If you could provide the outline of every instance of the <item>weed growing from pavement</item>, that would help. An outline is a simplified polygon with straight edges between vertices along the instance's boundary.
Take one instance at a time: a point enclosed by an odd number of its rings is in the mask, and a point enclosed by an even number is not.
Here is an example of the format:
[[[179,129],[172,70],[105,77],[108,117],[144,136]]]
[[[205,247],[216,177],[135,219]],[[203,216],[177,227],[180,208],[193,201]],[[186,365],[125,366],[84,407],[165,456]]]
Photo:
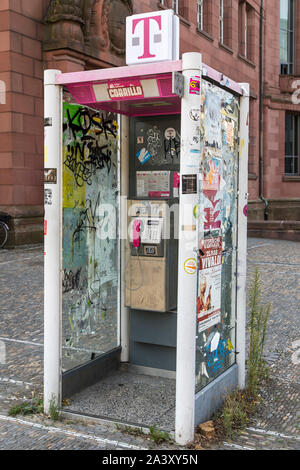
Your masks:
[[[243,430],[249,423],[261,399],[258,394],[258,387],[260,380],[267,379],[269,371],[263,358],[264,347],[268,322],[272,307],[271,303],[264,305],[261,304],[261,294],[262,290],[260,274],[257,267],[249,284],[249,306],[250,320],[248,324],[248,328],[250,337],[250,344],[247,365],[247,386],[245,390],[236,390],[226,396],[221,411],[215,415],[214,420],[217,439],[229,438],[233,438],[238,432]],[[208,444],[203,437],[197,435],[203,445]]]
[[[141,436],[147,439],[147,438],[151,440],[156,444],[159,444],[165,441],[169,442],[173,442],[173,441],[170,435],[166,432],[161,430],[160,427],[154,426],[150,427],[149,430],[150,431],[148,434],[144,432],[142,428],[136,427],[126,426],[120,425],[117,423],[115,423],[116,428],[120,431],[132,435],[137,436]]]
[[[259,401],[252,396],[247,390],[239,390],[239,389],[226,396],[222,410],[215,418],[215,422],[217,434],[223,435],[227,438],[234,438],[236,434],[245,429],[249,423]]]
[[[160,427],[155,426],[151,426],[153,427],[150,427],[150,437],[151,439],[154,443],[159,444],[165,441],[169,442],[173,441],[172,440],[170,436],[167,432],[161,430]]]
[[[260,380],[268,378],[268,368],[263,358],[264,347],[268,322],[272,307],[271,303],[264,305],[261,304],[261,294],[262,290],[260,274],[258,269],[256,268],[249,286],[249,304],[250,320],[248,324],[248,328],[250,336],[250,342],[248,359],[247,364],[247,386],[246,390],[236,390],[226,397],[220,417],[224,432],[227,437],[232,437],[234,433],[245,428],[254,412],[258,403],[258,385]]]
[[[14,406],[8,411],[9,416],[13,416],[22,415],[24,416],[36,414],[42,414],[43,412],[43,399],[34,398],[30,401],[26,401],[20,404]]]
[[[250,319],[248,326],[250,334],[250,340],[249,355],[247,363],[248,367],[248,393],[254,397],[257,397],[259,380],[268,377],[268,369],[264,360],[263,359],[264,345],[265,343],[267,326],[272,307],[272,304],[262,305],[260,300],[261,298],[261,279],[258,269],[256,268],[249,287],[249,297]]]
[[[54,421],[56,421],[60,420],[60,414],[59,407],[57,403],[57,401],[54,395],[52,395],[52,397],[49,403],[49,414],[50,418]]]

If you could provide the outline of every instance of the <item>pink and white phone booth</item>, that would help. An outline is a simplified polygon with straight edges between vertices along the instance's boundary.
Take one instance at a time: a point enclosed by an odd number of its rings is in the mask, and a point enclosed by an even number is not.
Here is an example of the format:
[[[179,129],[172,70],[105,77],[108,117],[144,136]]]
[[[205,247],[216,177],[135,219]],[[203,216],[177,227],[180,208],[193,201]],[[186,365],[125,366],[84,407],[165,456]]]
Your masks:
[[[200,52],[185,53],[179,61],[179,32],[178,19],[172,10],[128,17],[127,25],[127,66],[74,73],[46,70],[45,75],[45,303],[44,398],[46,412],[53,398],[61,406],[63,398],[73,398],[67,409],[62,406],[62,413],[94,416],[143,427],[155,425],[174,433],[177,443],[185,444],[193,440],[195,425],[210,418],[226,392],[237,386],[244,387],[245,371],[246,233],[249,85],[235,82],[204,64]],[[93,409],[89,408],[85,396],[94,396]],[[132,396],[132,410],[122,403]]]

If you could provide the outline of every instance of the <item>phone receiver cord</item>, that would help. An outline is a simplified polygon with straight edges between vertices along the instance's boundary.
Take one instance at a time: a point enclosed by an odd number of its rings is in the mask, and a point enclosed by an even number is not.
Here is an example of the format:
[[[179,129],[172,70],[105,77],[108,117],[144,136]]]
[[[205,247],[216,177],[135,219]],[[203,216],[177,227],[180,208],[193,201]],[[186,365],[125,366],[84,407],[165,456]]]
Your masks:
[[[140,289],[143,285],[144,283],[144,279],[143,272],[139,255],[138,251],[138,247],[134,247],[138,260],[139,267],[141,275],[141,282],[139,286],[134,288],[128,286],[126,282],[126,276],[125,279],[125,288],[129,290],[130,291],[136,291]],[[128,262],[129,264],[131,257],[129,253],[129,258],[127,261],[125,268],[125,273],[126,273],[128,265]],[[131,269],[130,271],[130,285],[131,283]]]

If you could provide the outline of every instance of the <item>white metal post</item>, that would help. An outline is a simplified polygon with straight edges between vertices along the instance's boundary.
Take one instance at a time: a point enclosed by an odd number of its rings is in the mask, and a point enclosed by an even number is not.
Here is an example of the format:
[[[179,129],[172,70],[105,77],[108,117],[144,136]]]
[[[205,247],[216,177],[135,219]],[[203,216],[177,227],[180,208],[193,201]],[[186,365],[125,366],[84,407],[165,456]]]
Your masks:
[[[176,443],[184,445],[194,440],[195,408],[195,393],[196,315],[197,278],[196,271],[192,275],[186,267],[186,263],[193,258],[196,264],[196,252],[197,242],[196,221],[194,217],[193,209],[198,203],[198,177],[200,161],[200,145],[199,147],[198,162],[191,151],[193,139],[199,132],[200,118],[201,95],[192,92],[190,85],[190,79],[196,76],[201,78],[202,56],[198,53],[185,53],[182,58],[182,70],[185,81],[184,90],[184,96],[182,100],[181,125],[180,200],[179,221],[180,219],[179,236],[178,289],[177,349],[176,382]],[[188,180],[190,176],[190,184],[188,189],[183,186],[183,180]]]
[[[44,413],[49,413],[50,402],[53,401],[56,405],[60,405],[61,399],[61,382],[60,378],[61,372],[61,228],[62,200],[61,190],[62,170],[61,160],[62,144],[62,88],[56,85],[56,76],[62,72],[55,70],[46,70],[44,74],[44,101],[45,135],[44,147],[45,157],[45,183],[44,187],[45,195],[44,236],[44,341]]]
[[[248,192],[248,154],[249,132],[249,84],[242,83],[240,84],[244,91],[244,95],[240,99],[240,140],[239,163],[239,179],[238,183],[239,187],[238,200],[238,235],[237,268],[237,303],[236,326],[236,344],[238,372],[238,384],[241,389],[245,388],[245,371],[246,349],[246,297],[247,253],[247,214]]]
[[[121,121],[120,137],[121,155],[121,199],[120,210],[121,214],[120,219],[120,231],[121,253],[121,304],[120,308],[121,322],[121,362],[129,362],[130,320],[129,308],[125,307],[125,294],[126,288],[125,284],[126,256],[125,244],[127,243],[127,199],[129,192],[129,141],[130,125],[129,118],[126,116],[122,116]]]

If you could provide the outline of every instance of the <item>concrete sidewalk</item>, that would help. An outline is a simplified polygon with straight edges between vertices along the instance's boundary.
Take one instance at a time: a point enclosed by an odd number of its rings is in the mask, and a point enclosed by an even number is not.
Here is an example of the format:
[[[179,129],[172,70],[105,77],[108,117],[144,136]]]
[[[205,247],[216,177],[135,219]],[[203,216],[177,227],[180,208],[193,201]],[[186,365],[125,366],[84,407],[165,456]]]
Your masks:
[[[147,448],[174,449],[179,448],[170,444],[158,446],[142,436],[133,436],[123,433],[113,424],[94,423],[90,421],[83,423],[66,420],[54,423],[41,416],[12,418],[8,417],[8,410],[16,403],[37,396],[42,396],[43,366],[43,250],[42,246],[0,251],[0,284],[1,288],[0,309],[0,449],[110,449]],[[213,446],[212,449],[300,449],[299,419],[300,415],[300,319],[299,315],[300,297],[300,243],[265,239],[250,239],[248,243],[248,278],[257,266],[261,272],[263,287],[263,302],[273,302],[273,309],[269,324],[265,354],[270,367],[270,381],[261,385],[260,394],[264,399],[250,428],[243,432],[236,441]]]

